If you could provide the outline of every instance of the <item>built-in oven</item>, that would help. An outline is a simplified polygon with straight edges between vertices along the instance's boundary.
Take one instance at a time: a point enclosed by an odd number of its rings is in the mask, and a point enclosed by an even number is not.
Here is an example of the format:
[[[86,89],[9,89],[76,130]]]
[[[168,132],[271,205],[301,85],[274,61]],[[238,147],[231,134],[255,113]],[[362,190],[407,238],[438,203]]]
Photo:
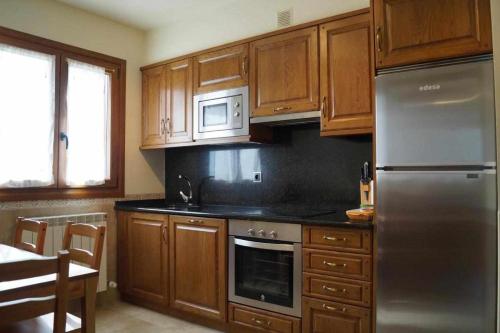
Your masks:
[[[220,138],[247,135],[249,134],[249,107],[248,86],[197,95],[193,97],[194,120],[193,125],[193,136],[195,140]]]
[[[230,220],[229,227],[229,301],[288,315],[301,317],[302,259],[302,236],[300,224],[277,223],[235,220]]]

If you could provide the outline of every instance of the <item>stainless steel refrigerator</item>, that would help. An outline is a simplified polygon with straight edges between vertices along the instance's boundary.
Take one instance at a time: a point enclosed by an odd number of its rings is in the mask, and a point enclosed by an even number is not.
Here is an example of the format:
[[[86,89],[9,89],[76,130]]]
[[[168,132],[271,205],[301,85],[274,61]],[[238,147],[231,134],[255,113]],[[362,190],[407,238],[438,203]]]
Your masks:
[[[493,66],[491,55],[396,69],[378,73],[376,80],[376,116],[377,218],[376,222],[377,246],[376,328],[378,333],[492,333],[496,331],[497,267],[497,204],[495,122],[493,83]]]

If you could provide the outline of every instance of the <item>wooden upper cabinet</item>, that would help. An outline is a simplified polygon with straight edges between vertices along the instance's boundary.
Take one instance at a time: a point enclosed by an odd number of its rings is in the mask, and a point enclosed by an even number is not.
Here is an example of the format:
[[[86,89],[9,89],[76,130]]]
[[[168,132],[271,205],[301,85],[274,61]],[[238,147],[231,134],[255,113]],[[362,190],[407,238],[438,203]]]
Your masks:
[[[330,22],[320,26],[320,83],[321,109],[322,113],[321,124],[322,135],[352,134],[367,133],[371,132],[373,125],[373,93],[372,89],[373,61],[371,43],[370,15],[366,13]]]
[[[165,121],[166,143],[179,143],[192,141],[192,59],[186,59],[168,64],[166,68],[166,119]]]
[[[318,36],[317,26],[312,27],[281,34],[261,39],[250,44],[250,104],[252,116],[258,116],[271,115],[283,113],[319,110],[318,47]]]
[[[132,213],[127,215],[127,224],[125,242],[121,242],[120,246],[125,247],[127,260],[120,264],[126,264],[125,280],[126,282],[125,292],[129,295],[160,306],[167,306],[169,301],[168,294],[168,216],[159,214]]]
[[[142,145],[144,146],[164,144],[166,139],[164,124],[166,118],[165,101],[165,74],[164,67],[160,66],[143,71],[142,76]]]
[[[215,91],[248,85],[248,44],[242,44],[236,46],[202,54],[194,57],[194,95]]]
[[[492,48],[490,8],[490,0],[373,0],[375,31],[376,59],[377,67],[387,67],[424,62],[433,60],[491,52]]]
[[[210,319],[225,321],[226,317],[227,289],[226,274],[227,270],[226,255],[227,234],[225,221],[217,219],[182,217],[178,216],[170,216],[170,250],[171,254],[170,269],[170,307]]]

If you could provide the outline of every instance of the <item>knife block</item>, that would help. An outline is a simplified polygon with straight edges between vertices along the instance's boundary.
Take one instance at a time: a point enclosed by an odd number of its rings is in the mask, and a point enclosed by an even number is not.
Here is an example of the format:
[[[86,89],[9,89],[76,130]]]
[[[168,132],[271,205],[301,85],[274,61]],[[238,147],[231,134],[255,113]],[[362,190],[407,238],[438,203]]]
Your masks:
[[[373,179],[367,184],[360,182],[360,206],[361,208],[368,207],[373,207],[374,203],[374,202]]]

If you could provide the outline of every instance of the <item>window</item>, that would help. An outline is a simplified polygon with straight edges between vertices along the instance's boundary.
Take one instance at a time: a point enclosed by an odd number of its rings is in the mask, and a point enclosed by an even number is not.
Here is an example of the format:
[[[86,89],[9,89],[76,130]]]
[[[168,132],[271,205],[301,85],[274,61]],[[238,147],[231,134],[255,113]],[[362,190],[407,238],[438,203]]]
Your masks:
[[[17,200],[119,196],[123,196],[124,130],[124,81],[125,61],[6,29],[0,27],[0,200]]]

